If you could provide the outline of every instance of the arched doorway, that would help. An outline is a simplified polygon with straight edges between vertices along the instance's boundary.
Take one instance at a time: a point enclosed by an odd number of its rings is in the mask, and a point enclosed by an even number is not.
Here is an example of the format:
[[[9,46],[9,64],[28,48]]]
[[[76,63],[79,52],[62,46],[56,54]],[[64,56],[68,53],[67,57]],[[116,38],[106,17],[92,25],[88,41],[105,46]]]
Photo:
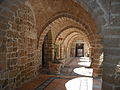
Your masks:
[[[76,57],[84,57],[84,44],[82,43],[77,43],[76,46]]]
[[[47,68],[48,66],[48,62],[51,61],[52,61],[52,51],[53,53],[52,48],[52,35],[50,30],[46,35],[43,42],[42,49],[42,67]]]
[[[119,49],[119,41],[118,37],[119,25],[117,21],[116,23],[116,18],[119,18],[119,10],[113,11],[118,8],[119,2],[119,0],[109,0],[104,2],[105,1],[99,0],[78,0],[74,0],[75,1],[78,3],[80,3],[83,8],[87,7],[89,7],[85,10],[87,11],[92,15],[93,13],[94,21],[97,20],[96,22],[100,28],[100,32],[101,32],[105,35],[104,39],[106,48],[104,48],[105,52],[104,72],[104,76],[110,78],[110,80],[109,80],[106,78],[104,78],[104,83],[105,87],[107,86],[110,88],[114,89],[120,87],[120,86],[115,85],[119,82],[119,79],[116,83],[115,77],[119,78],[119,54],[117,53]],[[35,11],[35,18],[37,19],[39,18],[39,20],[37,20],[37,29],[42,27],[40,26],[44,26],[40,24],[45,24],[45,22],[43,23],[42,21],[47,21],[51,16],[56,14],[57,13],[64,11],[72,13],[76,16],[80,17],[81,13],[80,13],[81,8],[78,7],[80,6],[73,3],[73,1],[70,5],[69,0],[62,0],[65,1],[66,2],[68,6],[64,7],[65,8],[61,10],[63,3],[64,2],[55,3],[58,9],[54,10],[53,11],[51,6],[54,6],[49,3],[43,3],[38,0],[34,2],[33,1],[35,0],[30,0],[31,4]],[[14,9],[16,12],[19,7],[14,7],[17,6],[22,6],[19,4],[25,4],[23,3],[27,0],[22,1],[24,0],[13,2],[15,1],[10,1],[9,5],[5,2],[3,1],[8,1],[9,3],[9,0],[4,0],[0,3],[2,3],[1,9],[2,7],[4,12],[5,9],[3,8],[9,8],[7,16],[6,15],[6,14],[1,12],[1,15],[6,17],[2,17],[2,19],[4,18],[6,21],[3,23],[6,23],[5,26],[1,27],[3,30],[4,31],[8,30],[9,25],[7,24],[10,24],[8,17],[11,18],[16,16],[15,12],[14,14]],[[40,65],[35,63],[41,62],[41,56],[39,57],[40,56],[36,57],[34,61],[32,61],[33,59],[32,57],[31,59],[32,65],[36,65],[34,69],[33,70],[36,74],[37,70],[37,66],[39,66]],[[2,72],[5,74],[10,72],[11,71],[11,67],[10,69],[6,68],[6,67],[9,63],[9,60],[5,58],[4,60],[5,61],[0,63],[3,65],[3,69],[7,70],[5,71],[7,72]],[[12,67],[13,68],[15,69],[18,68],[18,70],[17,74],[13,77],[15,78],[17,75],[18,74],[22,72],[19,69],[20,68],[22,67],[23,68],[30,64],[25,65],[25,63],[23,63],[24,65],[19,67],[19,66],[14,65],[16,66]],[[101,56],[97,54],[93,57],[95,57],[94,63],[93,65],[97,68],[99,61],[97,57]],[[95,45],[94,48],[91,48],[91,53],[96,53],[97,51],[102,49],[96,49],[97,45]],[[43,9],[45,5],[48,7],[50,6],[51,8],[47,8],[43,10],[43,12],[40,12],[38,14],[38,11],[42,11],[41,9]],[[26,61],[27,63],[31,60],[28,59],[30,58],[25,59],[22,58],[21,60]],[[35,50],[35,54],[36,53],[41,52],[40,49],[36,50],[38,48],[32,50]],[[110,17],[108,17],[109,11],[106,11],[109,9],[112,14]],[[37,38],[33,36],[38,36],[36,35],[31,34],[29,37]],[[45,13],[44,12],[51,12],[50,10],[52,10],[52,13],[53,14]],[[5,55],[3,54],[0,56],[6,56],[7,54],[5,51]],[[23,72],[27,70],[29,71],[28,66]],[[112,5],[108,5],[109,3],[109,1],[111,1]],[[40,8],[38,7],[36,9],[36,6],[42,6],[44,6]],[[115,72],[116,68],[118,68],[118,73],[116,76],[117,71],[116,70]],[[85,12],[83,16],[87,16],[88,14],[86,14]],[[17,30],[21,28],[17,26],[17,29],[14,30]],[[32,55],[30,52],[29,56],[33,56],[33,52]],[[110,68],[112,68],[112,70],[110,71],[107,70]],[[24,11],[25,13],[29,11],[27,7],[27,11]],[[14,58],[14,55],[11,55],[12,58]],[[16,34],[13,29],[13,34],[14,32],[16,36]],[[1,19],[1,23],[4,21],[3,19],[2,21]],[[30,30],[28,31],[33,31],[34,29]],[[24,37],[23,39],[20,41],[24,41]],[[110,6],[113,8],[109,8],[109,6]],[[87,9],[91,9],[91,11],[90,11]],[[20,26],[22,26],[26,23],[22,23],[24,24]],[[4,36],[6,38],[7,38],[5,34]],[[31,43],[31,40],[28,40],[28,42],[30,41]],[[111,76],[111,71],[113,73]],[[113,79],[113,80],[111,83],[111,79]],[[40,18],[43,17],[42,20]],[[34,20],[32,19],[30,18],[30,20]],[[34,40],[32,41],[36,41],[38,40]],[[114,41],[114,43],[112,42],[110,41]],[[3,47],[7,47],[6,45]],[[21,31],[23,31],[23,28],[22,29]],[[27,37],[29,33],[30,34],[29,32],[27,35]],[[23,47],[24,45],[26,49],[26,47],[24,44]],[[6,79],[10,80],[9,78]],[[15,83],[18,82],[17,80]],[[83,9],[81,10],[85,11]],[[30,13],[27,14],[30,15]],[[87,18],[85,19],[90,19],[88,18]],[[27,31],[28,29],[28,28],[26,29]],[[99,31],[96,32],[99,33]],[[20,35],[23,36],[23,35],[24,34]],[[16,41],[14,40],[13,40],[14,42]],[[99,41],[100,40],[96,41],[99,42]],[[17,53],[16,57],[18,55]],[[27,61],[26,60],[30,60],[29,61]],[[18,65],[20,65],[19,62]],[[13,12],[12,14],[10,13]],[[62,5],[60,4],[62,3]],[[31,26],[30,24],[29,26]],[[24,29],[25,31],[25,27]],[[7,33],[9,33],[8,31]],[[5,50],[4,48],[3,50]],[[1,52],[3,53],[3,51]],[[98,51],[100,52],[102,51]],[[35,56],[37,56],[36,54]],[[28,57],[27,55],[26,57]],[[31,64],[29,65],[31,66]],[[5,68],[4,67],[5,64]],[[114,82],[115,84],[113,84]],[[41,2],[41,5],[40,4]],[[12,7],[9,7],[10,6]],[[94,12],[91,12],[92,11]],[[98,12],[100,13],[97,13]],[[108,21],[110,22],[107,22]]]
[[[96,76],[100,74],[101,74],[101,67],[97,67],[102,65],[100,64],[102,63],[101,60],[100,56],[102,52],[102,48],[103,48],[102,46],[101,39],[99,34],[92,30],[91,29],[89,25],[83,21],[83,22],[79,19],[78,18],[73,16],[69,14],[62,14],[60,15],[59,15],[52,20],[51,23],[49,23],[42,33],[40,38],[39,39],[41,40],[40,43],[43,43],[44,40],[43,39],[47,34],[50,30],[52,34],[52,42],[56,43],[54,42],[56,41],[59,36],[61,32],[63,32],[67,30],[67,32],[66,32],[67,34],[63,34],[63,36],[61,36],[63,39],[62,40],[60,45],[58,46],[62,46],[62,47],[59,51],[61,52],[60,56],[62,59],[66,59],[65,58],[62,58],[67,54],[66,58],[67,58],[70,56],[70,53],[66,53],[64,51],[70,52],[70,50],[67,44],[66,42],[66,44],[67,46],[61,45],[64,42],[62,41],[66,41],[66,39],[65,38],[72,38],[70,37],[66,37],[70,35],[71,34],[69,33],[74,33],[72,34],[71,35],[75,36],[73,35],[78,34],[73,32],[82,32],[83,32],[85,36],[86,37],[87,37],[89,42],[91,46],[89,49],[90,55],[92,57],[93,57],[92,63],[91,67],[92,66],[94,70],[94,76]],[[67,42],[71,41],[70,40],[70,39],[69,40],[67,39]],[[64,48],[65,46],[67,50],[64,50]],[[96,50],[96,53],[94,54],[91,53],[95,52]],[[54,54],[52,54],[52,57],[54,57]],[[101,52],[97,52],[98,50]],[[70,30],[71,32],[69,32]],[[99,43],[98,41],[99,39]],[[72,30],[73,28],[73,31]],[[59,38],[58,38],[58,39],[59,40]]]

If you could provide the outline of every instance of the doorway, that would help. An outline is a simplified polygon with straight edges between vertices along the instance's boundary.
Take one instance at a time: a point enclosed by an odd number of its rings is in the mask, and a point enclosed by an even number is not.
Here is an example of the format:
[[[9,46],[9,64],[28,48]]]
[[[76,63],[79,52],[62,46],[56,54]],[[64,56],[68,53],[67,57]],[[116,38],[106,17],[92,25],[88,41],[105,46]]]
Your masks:
[[[49,31],[45,37],[44,40],[42,47],[42,67],[48,67],[48,62],[51,61],[52,61],[52,55],[53,57],[52,52],[52,38],[51,31]]]
[[[77,43],[76,46],[76,57],[84,57],[84,44],[82,43]]]

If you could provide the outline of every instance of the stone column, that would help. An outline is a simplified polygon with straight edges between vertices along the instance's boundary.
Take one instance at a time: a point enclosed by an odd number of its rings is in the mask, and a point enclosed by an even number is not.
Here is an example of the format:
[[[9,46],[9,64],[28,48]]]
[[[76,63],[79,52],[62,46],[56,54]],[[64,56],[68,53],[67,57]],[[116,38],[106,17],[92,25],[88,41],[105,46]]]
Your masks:
[[[104,56],[103,71],[103,81],[102,90],[120,90],[120,0],[111,0],[110,11],[110,17],[108,26],[106,26],[104,32],[103,30],[104,36],[104,44],[105,48],[104,51],[105,55]]]
[[[91,66],[93,69],[93,77],[97,77],[102,75],[102,64],[101,57],[102,51],[101,53],[101,48],[91,48],[91,58],[92,62],[91,60]]]
[[[55,57],[56,59],[55,52],[55,48],[54,44],[50,45],[53,47],[51,47],[52,51],[52,61],[54,61]]]
[[[90,48],[89,49],[89,55],[91,62],[92,60],[92,56],[93,54],[92,50],[94,49]]]
[[[108,34],[105,34],[104,39],[104,43],[105,47],[104,51],[105,55],[104,54],[103,69],[103,79],[102,77],[103,81],[102,86],[102,90],[120,90],[120,40],[119,35],[116,34],[120,33],[120,29],[119,28],[115,28],[114,26],[112,27],[111,27],[104,32]]]

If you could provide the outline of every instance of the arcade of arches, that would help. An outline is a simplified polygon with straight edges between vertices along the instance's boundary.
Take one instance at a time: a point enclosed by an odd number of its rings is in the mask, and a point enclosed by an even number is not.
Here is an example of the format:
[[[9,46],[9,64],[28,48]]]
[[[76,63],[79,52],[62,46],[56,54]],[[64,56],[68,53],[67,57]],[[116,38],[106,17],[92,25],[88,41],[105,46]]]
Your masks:
[[[74,58],[80,58],[87,57],[91,63],[88,68],[93,69],[92,78],[102,78],[102,85],[101,90],[120,90],[120,30],[120,0],[0,0],[0,90],[13,90],[20,87],[26,83],[28,83],[35,78],[45,74],[46,76],[52,75],[56,75],[61,76],[62,72],[65,68],[65,64],[69,62],[69,63],[73,62]],[[57,68],[58,71],[54,71],[54,68]],[[41,84],[37,85],[32,85],[37,87]],[[93,90],[91,89],[83,89],[86,90]],[[41,88],[37,90],[42,90]]]

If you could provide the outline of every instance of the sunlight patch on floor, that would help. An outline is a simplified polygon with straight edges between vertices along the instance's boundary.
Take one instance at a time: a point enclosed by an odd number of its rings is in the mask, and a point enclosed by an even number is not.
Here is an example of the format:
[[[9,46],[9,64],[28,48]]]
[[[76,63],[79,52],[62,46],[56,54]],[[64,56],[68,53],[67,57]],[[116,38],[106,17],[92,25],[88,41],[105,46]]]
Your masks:
[[[91,63],[92,62],[79,62],[78,65],[86,67],[90,67]]]
[[[93,78],[87,77],[78,77],[80,78],[76,78],[68,81],[65,85],[66,89],[69,90],[92,90],[93,84]]]
[[[87,68],[82,67],[78,68],[75,68],[73,71],[77,74],[87,76],[92,76],[93,72],[93,69],[91,68]]]
[[[78,74],[79,75],[83,76],[84,77],[75,78],[71,80],[68,81],[65,85],[65,86],[67,90],[92,90],[93,88],[93,78],[92,77],[93,73],[93,69],[91,68],[87,68],[85,67],[90,67],[91,63],[89,57],[80,57],[80,58],[76,64],[78,64],[75,66],[80,65],[78,67],[73,69],[74,73]]]
[[[89,61],[89,57],[80,57],[80,59],[78,60],[83,61]]]

